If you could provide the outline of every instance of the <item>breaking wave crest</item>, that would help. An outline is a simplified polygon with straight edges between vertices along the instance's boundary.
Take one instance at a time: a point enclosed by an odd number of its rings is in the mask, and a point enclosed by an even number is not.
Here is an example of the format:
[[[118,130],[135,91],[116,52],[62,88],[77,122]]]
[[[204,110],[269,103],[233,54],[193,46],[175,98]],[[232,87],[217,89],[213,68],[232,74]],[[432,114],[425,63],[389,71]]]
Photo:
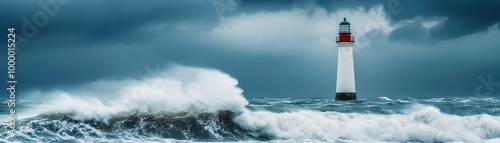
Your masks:
[[[320,139],[331,140],[346,139],[358,141],[392,141],[396,142],[407,141],[440,142],[458,141],[477,142],[500,139],[500,118],[488,115],[460,116],[444,114],[434,107],[430,106],[416,105],[403,114],[388,115],[330,112],[325,112],[306,110],[278,113],[267,111],[253,111],[247,110],[238,113],[230,111],[220,111],[212,113],[193,113],[185,112],[148,114],[137,111],[124,112],[110,117],[107,121],[101,121],[93,118],[85,119],[76,119],[75,114],[67,113],[60,113],[42,114],[27,120],[22,120],[19,132],[25,140],[51,142],[68,142],[122,140],[133,141],[145,140],[166,139],[201,141],[226,141],[249,140],[270,140],[277,139],[281,140],[298,139]]]
[[[121,81],[99,81],[83,85],[79,88],[68,91],[55,91],[39,95],[51,97],[48,104],[40,105],[21,117],[28,117],[42,113],[72,113],[76,119],[97,119],[101,121],[105,121],[115,115],[125,112],[134,111],[151,114],[166,112],[174,113],[179,112],[208,113],[214,113],[222,110],[238,112],[242,111],[249,102],[242,95],[243,90],[237,87],[237,80],[224,73],[217,70],[180,66],[176,66],[166,70],[160,70],[150,73],[150,75],[141,80],[128,79]]]
[[[268,139],[257,134],[250,134],[235,124],[232,120],[234,113],[229,111],[221,111],[216,113],[204,113],[192,114],[184,112],[174,113],[167,113],[147,114],[136,112],[124,113],[111,117],[106,122],[93,119],[84,119],[86,120],[75,119],[73,114],[58,113],[54,114],[43,114],[28,120],[22,122],[23,126],[18,130],[22,135],[36,141],[51,142],[57,141],[62,142],[90,142],[113,140],[132,140],[145,139],[149,140],[157,138],[165,138],[181,140],[227,140],[250,139]]]
[[[238,116],[234,119],[241,127],[248,130],[265,132],[275,138],[283,139],[300,138],[333,139],[344,138],[365,141],[416,141],[433,142],[462,141],[475,142],[490,139],[500,138],[500,117],[486,115],[460,116],[444,114],[434,107],[421,105],[417,104],[408,109],[404,109],[406,113],[389,115],[350,113],[328,112],[321,112],[308,110],[304,110],[292,112],[277,113],[266,111],[262,111],[246,112],[242,115]]]

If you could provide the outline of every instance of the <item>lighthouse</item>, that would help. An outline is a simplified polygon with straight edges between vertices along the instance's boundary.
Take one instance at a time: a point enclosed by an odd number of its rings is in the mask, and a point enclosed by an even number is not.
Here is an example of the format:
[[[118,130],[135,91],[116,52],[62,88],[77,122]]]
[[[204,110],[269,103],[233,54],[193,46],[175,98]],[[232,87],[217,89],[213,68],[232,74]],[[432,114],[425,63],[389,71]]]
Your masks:
[[[355,87],[354,67],[353,58],[353,47],[355,40],[353,36],[351,36],[350,23],[344,17],[344,21],[339,24],[339,34],[336,38],[336,42],[338,46],[338,57],[337,74],[336,91],[335,100],[355,100],[357,99]]]

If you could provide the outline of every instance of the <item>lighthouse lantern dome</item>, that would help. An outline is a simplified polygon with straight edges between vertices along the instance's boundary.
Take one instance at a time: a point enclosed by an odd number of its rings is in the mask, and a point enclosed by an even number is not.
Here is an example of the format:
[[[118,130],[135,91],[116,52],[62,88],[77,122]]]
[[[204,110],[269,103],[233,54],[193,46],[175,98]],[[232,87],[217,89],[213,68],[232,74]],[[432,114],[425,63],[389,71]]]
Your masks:
[[[346,18],[344,18],[344,22],[343,20],[339,25],[339,33],[351,33],[350,28],[350,24],[347,20],[346,22]]]

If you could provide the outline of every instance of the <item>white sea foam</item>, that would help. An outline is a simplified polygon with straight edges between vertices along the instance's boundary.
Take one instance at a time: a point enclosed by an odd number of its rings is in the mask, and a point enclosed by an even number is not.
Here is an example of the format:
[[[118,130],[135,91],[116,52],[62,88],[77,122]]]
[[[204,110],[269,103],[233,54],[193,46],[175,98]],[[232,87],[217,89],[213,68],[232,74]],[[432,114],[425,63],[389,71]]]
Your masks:
[[[491,115],[460,116],[444,114],[434,107],[421,105],[416,105],[410,109],[407,109],[405,114],[384,115],[370,114],[328,112],[320,112],[307,110],[303,110],[294,112],[276,113],[265,111],[247,111],[235,118],[235,122],[243,127],[250,130],[261,131],[281,139],[305,138],[328,139],[334,139],[345,138],[364,141],[406,141],[415,139],[426,142],[441,141],[459,141],[474,142],[500,138],[500,117],[490,116]]]
[[[432,99],[427,99],[423,101],[430,102],[445,102],[444,99],[446,98],[430,98]]]
[[[457,102],[468,103],[466,102],[471,102],[471,100],[467,100],[469,99],[466,100],[462,100]]]
[[[383,100],[390,101],[393,100],[387,97],[378,97],[378,99]]]
[[[397,101],[401,103],[409,103],[411,101],[409,101],[398,99]]]
[[[234,122],[246,130],[264,133],[279,140],[294,140],[305,141],[309,139],[324,141],[346,140],[362,141],[399,141],[418,140],[426,142],[441,141],[492,142],[498,141],[500,137],[500,117],[488,115],[460,116],[444,114],[434,107],[416,104],[411,108],[403,110],[403,114],[395,114],[389,115],[350,113],[326,112],[303,110],[280,113],[268,111],[252,111],[245,108],[248,103],[242,94],[242,90],[237,87],[237,80],[217,70],[179,66],[175,66],[139,80],[129,79],[117,81],[98,81],[84,85],[72,91],[58,91],[43,93],[54,97],[53,101],[41,107],[33,108],[31,111],[37,114],[50,112],[63,113],[74,113],[76,118],[83,119],[93,118],[106,121],[110,116],[124,112],[135,111],[148,113],[167,112],[215,112],[221,110],[228,110],[242,113],[233,118]],[[104,103],[101,96],[112,97],[109,103]],[[32,130],[29,125],[21,129]],[[392,100],[386,97],[382,100]],[[441,102],[444,99],[436,99]]]
[[[168,69],[160,71],[140,80],[129,79],[118,81],[99,81],[87,84],[75,89],[71,92],[56,91],[43,94],[54,98],[51,102],[32,110],[30,114],[31,116],[43,113],[51,112],[74,113],[76,117],[80,119],[93,118],[106,120],[111,115],[117,114],[121,112],[135,111],[151,113],[166,112],[215,112],[221,110],[228,110],[238,112],[242,110],[248,103],[242,94],[243,91],[237,87],[237,80],[226,74],[217,70],[180,66],[175,66]],[[109,104],[103,103],[102,98],[114,97]]]

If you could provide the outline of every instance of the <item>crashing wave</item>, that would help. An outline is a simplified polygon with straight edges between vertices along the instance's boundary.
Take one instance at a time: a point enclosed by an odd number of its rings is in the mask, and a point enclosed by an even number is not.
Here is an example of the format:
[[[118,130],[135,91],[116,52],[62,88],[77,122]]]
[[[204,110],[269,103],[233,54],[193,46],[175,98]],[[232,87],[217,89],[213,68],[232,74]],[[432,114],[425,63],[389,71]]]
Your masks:
[[[461,116],[442,113],[437,107],[417,104],[394,114],[346,113],[328,111],[298,110],[274,112],[266,110],[245,108],[248,102],[243,96],[241,89],[237,87],[237,80],[217,70],[205,69],[179,66],[153,74],[141,80],[128,79],[121,81],[98,81],[70,91],[59,91],[44,94],[53,96],[52,100],[44,105],[30,109],[34,115],[23,118],[18,122],[18,136],[13,137],[7,135],[7,128],[5,124],[1,124],[0,133],[0,141],[18,140],[25,142],[118,142],[162,141],[166,139],[203,141],[288,140],[301,142],[305,140],[336,141],[352,140],[357,141],[389,141],[400,142],[411,141],[434,142],[448,142],[459,141],[472,142],[497,141],[500,137],[500,117],[485,114],[481,115]],[[309,101],[300,100],[296,103],[291,99],[287,99],[284,104],[309,104]],[[361,105],[369,101],[350,101],[348,106]],[[444,102],[444,99],[433,99],[427,102]],[[104,94],[111,100],[106,100],[99,96]],[[262,103],[269,104],[269,99],[263,99]],[[379,100],[392,100],[386,97]]]

